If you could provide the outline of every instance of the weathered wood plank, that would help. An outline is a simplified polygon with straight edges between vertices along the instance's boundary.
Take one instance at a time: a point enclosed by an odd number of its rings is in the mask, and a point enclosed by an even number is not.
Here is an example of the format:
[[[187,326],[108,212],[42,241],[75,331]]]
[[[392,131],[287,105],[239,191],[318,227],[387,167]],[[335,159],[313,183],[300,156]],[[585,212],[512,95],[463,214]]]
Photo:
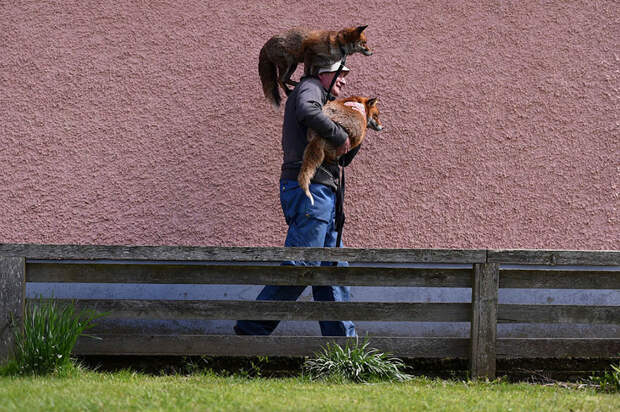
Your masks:
[[[620,271],[564,270],[526,270],[502,269],[500,272],[500,288],[536,288],[559,289],[620,289]]]
[[[472,298],[471,311],[471,342],[470,371],[472,378],[494,378],[496,369],[496,357],[495,353],[496,339],[496,330],[499,276],[499,264],[475,264],[473,274]]]
[[[601,339],[591,338],[583,339],[577,338],[573,339],[567,338],[555,339],[533,338],[505,338],[497,340],[497,358],[564,358],[568,357],[591,358],[618,358],[620,353],[620,339]]]
[[[21,328],[23,324],[25,295],[25,259],[21,257],[0,257],[0,364],[4,363],[10,356],[14,347],[14,333],[17,328]]]
[[[555,250],[488,250],[488,263],[535,265],[572,265],[595,266],[616,266],[620,265],[620,251],[577,251]]]
[[[211,284],[302,285],[396,286],[439,287],[471,287],[471,269],[435,269],[413,268],[357,267],[260,266],[234,265],[109,264],[74,263],[27,263],[27,282],[76,282],[109,283],[138,283]]]
[[[191,300],[107,300],[85,299],[74,301],[77,310],[90,309],[107,313],[106,318],[115,319],[226,319],[230,320],[241,319],[268,320],[345,320],[388,321],[453,322],[468,322],[470,318],[470,303],[409,303],[361,302],[323,302],[277,301]],[[68,304],[71,300],[57,298],[56,303],[62,306]]]
[[[594,324],[620,324],[620,306],[597,306],[575,305],[529,305],[507,304],[500,304],[498,310],[498,323],[571,323]]]
[[[177,355],[189,356],[198,355],[223,356],[310,356],[322,349],[326,343],[333,342],[342,345],[355,343],[355,338],[333,337],[246,336],[220,335],[99,335],[102,341],[81,336],[72,353],[79,355]],[[456,338],[412,338],[370,337],[370,346],[404,358],[467,358],[468,339]]]
[[[24,256],[29,259],[72,259],[95,260],[101,259],[122,260],[157,260],[180,261],[284,261],[288,260],[311,261],[335,261],[393,263],[477,263],[486,261],[486,250],[436,249],[372,249],[350,248],[298,248],[270,247],[199,247],[177,246],[114,246],[92,245],[49,245],[27,244],[0,244],[0,256]]]

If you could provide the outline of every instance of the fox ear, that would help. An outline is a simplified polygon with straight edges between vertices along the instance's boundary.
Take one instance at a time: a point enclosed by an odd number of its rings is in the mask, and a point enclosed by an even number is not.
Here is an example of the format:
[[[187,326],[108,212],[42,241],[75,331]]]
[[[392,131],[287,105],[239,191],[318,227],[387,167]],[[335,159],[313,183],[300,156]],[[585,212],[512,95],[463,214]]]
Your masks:
[[[372,107],[376,105],[378,101],[378,98],[372,98],[368,100],[367,105],[370,107]]]
[[[357,32],[361,34],[368,26],[369,25],[365,25],[363,26],[358,26],[357,28]]]

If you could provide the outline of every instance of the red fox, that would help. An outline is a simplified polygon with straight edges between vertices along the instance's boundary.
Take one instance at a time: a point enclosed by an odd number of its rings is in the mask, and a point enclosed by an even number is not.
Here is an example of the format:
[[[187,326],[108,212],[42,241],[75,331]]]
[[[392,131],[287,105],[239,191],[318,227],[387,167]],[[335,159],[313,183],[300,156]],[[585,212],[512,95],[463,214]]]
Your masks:
[[[379,111],[377,107],[378,99],[356,96],[350,97],[329,102],[324,105],[323,111],[329,118],[343,126],[349,135],[351,150],[361,144],[365,136],[367,127],[377,131],[384,129],[379,120]],[[314,206],[314,200],[309,190],[310,182],[317,169],[325,159],[335,162],[337,159],[336,148],[318,135],[312,129],[308,129],[307,139],[308,143],[304,151],[302,165],[298,177],[298,183]],[[351,106],[363,107],[364,114]]]
[[[297,67],[298,63],[304,62],[304,75],[316,74],[314,68],[333,64],[341,60],[343,55],[349,55],[359,52],[369,56],[373,54],[366,44],[366,37],[363,32],[367,26],[346,28],[337,32],[325,30],[312,30],[304,28],[294,28],[281,35],[275,35],[267,41],[260,51],[258,69],[263,88],[264,95],[275,107],[279,107],[281,100],[278,85],[282,88],[288,97],[291,91],[286,84],[296,85],[298,83],[290,80]]]

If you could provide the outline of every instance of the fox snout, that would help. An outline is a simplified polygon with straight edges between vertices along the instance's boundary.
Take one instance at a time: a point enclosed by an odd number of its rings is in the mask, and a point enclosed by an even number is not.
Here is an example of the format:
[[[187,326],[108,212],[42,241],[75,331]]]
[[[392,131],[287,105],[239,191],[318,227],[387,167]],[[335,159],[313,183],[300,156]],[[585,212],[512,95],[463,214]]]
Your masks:
[[[382,131],[383,127],[380,122],[379,117],[379,111],[377,107],[378,98],[371,98],[366,101],[366,109],[368,114],[367,119],[367,127],[368,127],[376,131]]]
[[[378,117],[378,113],[374,113],[376,114],[370,116],[368,119],[367,123],[367,127],[368,127],[376,131],[380,131],[384,128],[383,127],[379,121]]]
[[[373,53],[370,49],[366,48],[362,50],[362,53],[367,56],[371,56]]]
[[[368,123],[369,123],[368,126],[374,130],[377,131],[381,131],[383,128],[383,126],[371,118]]]

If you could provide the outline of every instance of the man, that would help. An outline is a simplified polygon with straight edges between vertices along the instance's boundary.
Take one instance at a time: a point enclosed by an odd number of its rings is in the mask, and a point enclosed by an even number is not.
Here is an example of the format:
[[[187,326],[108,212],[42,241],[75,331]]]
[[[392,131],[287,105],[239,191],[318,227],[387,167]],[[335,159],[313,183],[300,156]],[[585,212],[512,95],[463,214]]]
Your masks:
[[[286,247],[336,247],[337,235],[335,223],[336,209],[336,193],[340,171],[340,165],[325,163],[320,166],[311,182],[310,189],[315,201],[313,206],[298,184],[297,179],[307,141],[307,128],[312,128],[321,136],[334,144],[340,157],[339,163],[344,166],[348,165],[359,149],[359,146],[350,152],[350,141],[345,130],[322,113],[322,108],[327,99],[327,92],[340,65],[340,61],[333,65],[320,68],[316,77],[312,76],[303,77],[298,85],[288,97],[285,109],[282,138],[282,144],[284,156],[280,182],[280,200],[286,221],[289,226],[285,243]],[[297,300],[306,286],[265,286],[256,300]],[[269,335],[277,326],[280,321],[259,321],[239,320],[234,328],[235,333],[241,335]],[[349,301],[350,288],[342,286],[312,286],[315,301]],[[350,321],[319,321],[322,336],[356,336],[355,325]],[[331,94],[336,97],[340,96],[346,84],[345,79],[350,69],[343,67],[332,88]],[[315,262],[287,261],[282,265],[331,266],[335,262]],[[338,266],[348,266],[348,262],[338,262]]]

